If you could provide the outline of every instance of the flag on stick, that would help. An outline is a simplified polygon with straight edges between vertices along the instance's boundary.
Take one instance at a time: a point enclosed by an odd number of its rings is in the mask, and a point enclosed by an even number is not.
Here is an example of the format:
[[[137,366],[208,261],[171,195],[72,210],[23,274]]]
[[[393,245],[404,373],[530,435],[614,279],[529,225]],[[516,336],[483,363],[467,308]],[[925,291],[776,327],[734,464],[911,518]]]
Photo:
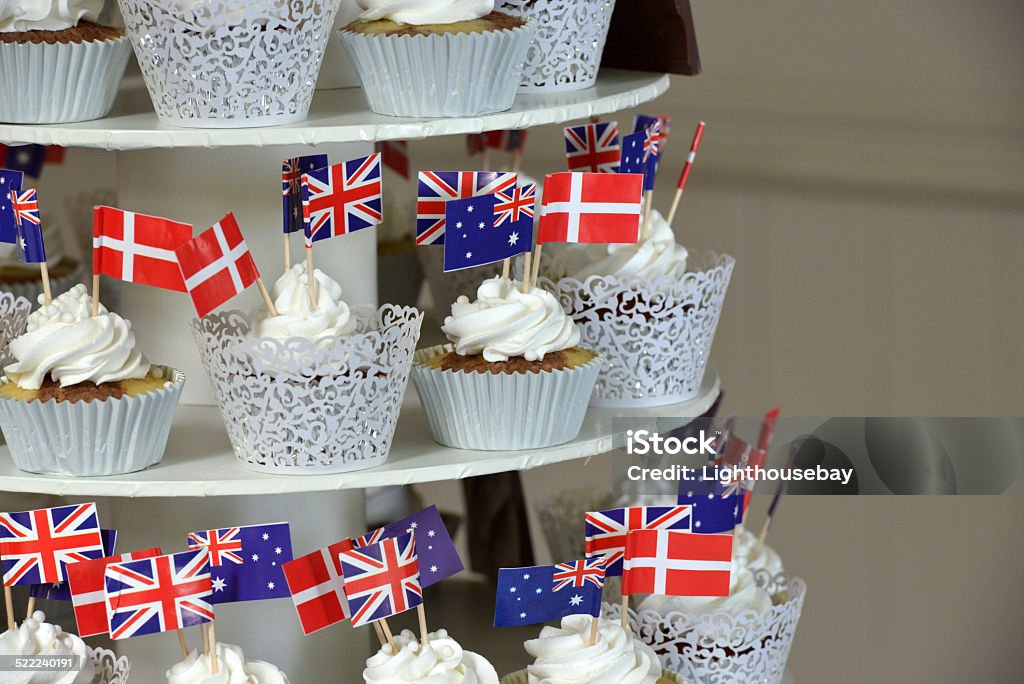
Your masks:
[[[3,585],[10,586],[63,582],[66,578],[65,567],[72,563],[100,558],[104,552],[95,503],[73,505],[19,512],[0,513],[0,567],[3,573]]]
[[[353,549],[377,543],[386,538],[397,537],[409,532],[415,532],[415,549],[421,569],[420,584],[425,588],[462,571],[464,567],[452,540],[435,505],[432,505],[407,517],[352,540]]]
[[[605,575],[605,561],[601,558],[588,558],[554,565],[499,569],[494,622],[495,627],[521,626],[551,621],[573,614],[588,614],[599,618]]]
[[[630,531],[644,529],[668,529],[689,531],[691,527],[691,509],[689,505],[677,506],[654,506],[621,508],[585,513],[586,553],[588,557],[602,557],[606,563],[606,572],[608,576],[618,576],[622,574],[622,563],[625,553],[627,535]]]
[[[34,598],[55,601],[72,601],[72,596],[69,584],[71,572],[70,568],[80,563],[72,563],[67,566],[66,578],[64,582],[31,585],[29,593],[29,597]],[[100,529],[104,557],[111,557],[114,553],[117,534],[117,530]]]
[[[564,128],[564,135],[568,170],[573,171],[596,173],[617,173],[620,161],[620,150],[618,126],[617,122],[607,122],[603,123],[592,123]]]
[[[11,191],[21,191],[23,180],[23,172],[0,169],[0,242],[10,244],[17,244],[17,219],[14,212]]]
[[[183,243],[176,248],[175,253],[180,272],[180,276],[200,318],[243,291],[260,279],[259,272],[232,213],[228,213],[222,220],[196,237]],[[273,313],[273,305],[268,294],[265,298],[269,308]]]
[[[640,530],[628,534],[622,582],[622,592],[624,596],[640,593],[674,596],[729,596],[733,536],[723,534],[697,534],[667,530]]]
[[[648,116],[646,115],[635,115],[634,120],[633,133],[639,132],[647,129],[657,122],[660,126],[661,140],[663,146],[671,130],[671,117],[667,115]]]
[[[94,276],[102,274],[122,280],[182,292],[187,291],[175,251],[179,247],[192,238],[192,225],[163,218],[130,212],[110,207],[101,206],[94,209],[93,264]]]
[[[210,557],[212,592],[210,602],[214,604],[282,598],[290,596],[283,571],[282,565],[293,559],[289,523],[275,523],[191,532],[188,536],[188,550],[208,548]]]
[[[537,240],[538,245],[548,242],[593,243],[634,243],[638,240],[642,206],[643,176],[635,174],[564,173],[548,174],[545,180]]]
[[[483,265],[503,260],[524,252],[530,252],[532,232],[523,234],[516,227],[500,228],[495,227],[495,194],[446,202],[446,223],[451,227],[444,245],[444,271],[449,272]]]
[[[694,533],[706,534],[721,533],[731,530],[742,521],[743,507],[738,487],[726,486],[718,479],[702,477],[694,480],[679,479],[678,504],[692,506],[692,529]]]
[[[302,179],[302,205],[307,247],[320,240],[341,236],[379,224],[382,218],[381,154],[375,154],[347,161],[303,174]]]
[[[17,253],[19,261],[28,264],[38,264],[46,262],[45,250],[43,238],[36,189],[27,189],[20,191],[11,191],[11,201],[17,224]]]
[[[691,170],[701,143],[706,124],[701,120],[697,126],[686,161],[682,170],[677,186],[677,190],[674,196],[673,201],[667,219],[668,224],[671,225],[675,216]]]
[[[641,174],[643,178],[643,191],[653,191],[657,167],[658,159],[656,155],[648,156],[644,150],[645,131],[626,136],[623,140],[622,149],[622,155],[619,172],[625,174]]]
[[[155,557],[162,554],[161,549],[157,547],[141,551],[132,552],[115,556],[109,555],[99,559],[71,564],[67,566],[67,587],[73,607],[80,637],[85,637],[108,633],[110,629],[106,602],[105,579],[106,567],[114,563],[121,563]]]
[[[302,156],[288,159],[282,161],[283,228],[283,232],[287,234],[303,230],[302,196],[301,179],[302,175],[329,166],[328,156],[324,154]]]
[[[331,625],[343,622],[350,614],[349,604],[344,592],[344,580],[341,569],[340,553],[352,548],[352,542],[347,539],[283,564],[282,569],[304,634],[308,635]]]
[[[398,614],[422,604],[419,565],[415,550],[415,533],[407,533],[397,537],[387,538],[378,543],[341,552],[340,556],[345,590],[352,612],[352,625],[357,627]]]
[[[445,238],[446,222],[445,203],[450,200],[481,196],[498,192],[508,192],[517,186],[517,177],[516,173],[492,172],[428,172],[419,172],[418,182],[416,241],[417,245],[432,244],[443,244]]]

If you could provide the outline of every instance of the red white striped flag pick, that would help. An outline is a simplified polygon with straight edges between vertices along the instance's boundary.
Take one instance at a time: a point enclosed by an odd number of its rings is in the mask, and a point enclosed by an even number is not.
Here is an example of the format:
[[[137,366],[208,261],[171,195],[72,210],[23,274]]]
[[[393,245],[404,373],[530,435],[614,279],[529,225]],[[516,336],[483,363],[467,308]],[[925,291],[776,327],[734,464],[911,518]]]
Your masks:
[[[697,126],[686,161],[682,170],[677,186],[677,190],[666,221],[671,225],[674,219],[680,201],[699,148],[701,144],[704,131],[706,125],[704,121],[700,121]]]
[[[641,593],[675,596],[729,596],[733,536],[726,534],[697,534],[683,531],[661,530],[641,530],[628,533],[622,581],[622,592],[624,596]]]

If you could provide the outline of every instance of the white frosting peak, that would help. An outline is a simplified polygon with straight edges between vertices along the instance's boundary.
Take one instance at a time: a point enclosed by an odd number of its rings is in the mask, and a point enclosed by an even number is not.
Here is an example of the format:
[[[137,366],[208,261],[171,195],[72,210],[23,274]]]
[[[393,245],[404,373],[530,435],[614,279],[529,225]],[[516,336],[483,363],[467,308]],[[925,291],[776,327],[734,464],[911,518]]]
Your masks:
[[[364,10],[358,20],[367,21],[389,19],[397,23],[417,25],[432,24],[445,24],[476,19],[490,14],[495,6],[493,0],[357,0],[359,6]]]
[[[399,651],[393,654],[390,645],[385,645],[373,656],[367,660],[363,676],[366,684],[398,684],[414,682],[420,684],[498,684],[498,676],[492,665],[479,655],[465,650],[443,630],[428,634],[428,644],[421,644],[411,631],[405,630],[393,638]]]
[[[688,254],[686,248],[676,243],[674,234],[669,224],[656,209],[651,216],[651,223],[646,237],[635,244],[612,244],[599,246],[593,252],[595,260],[571,276],[581,281],[593,275],[625,277],[630,276],[653,279],[670,274],[680,276],[685,272]]]
[[[314,269],[316,308],[311,307],[305,262],[296,263],[278,279],[271,289],[271,294],[278,316],[271,316],[266,312],[254,322],[253,331],[254,336],[282,339],[300,337],[314,340],[345,335],[353,332],[357,327],[347,304],[342,299],[342,288],[338,283],[318,269]]]
[[[96,22],[103,7],[104,0],[0,0],[0,32],[17,32],[35,30],[62,30],[74,27],[82,20]]]
[[[83,665],[81,671],[59,672],[27,672],[17,673],[7,672],[0,675],[0,681],[11,681],[20,684],[88,684],[95,677],[94,664],[89,659],[86,645],[78,636],[63,632],[61,626],[45,622],[47,616],[41,611],[36,611],[15,630],[8,630],[0,634],[0,656],[79,656]],[[2,675],[12,675],[14,679],[7,679]]]
[[[579,343],[580,332],[551,293],[535,287],[523,294],[519,282],[498,277],[494,277],[483,282],[478,288],[476,300],[472,302],[465,296],[460,296],[452,306],[452,315],[446,318],[442,330],[455,345],[456,352],[461,355],[481,354],[487,362],[505,361],[512,357],[522,356],[529,361],[542,360],[545,354],[574,347]]]
[[[560,627],[546,626],[542,628],[539,638],[525,641],[524,648],[536,661],[527,668],[529,684],[655,684],[661,675],[661,666],[655,653],[644,643],[622,628],[618,622],[605,619],[600,619],[597,643],[591,644],[590,633],[593,618],[588,615],[571,615],[562,619]]]
[[[171,667],[166,673],[168,684],[288,684],[288,679],[277,667],[262,661],[246,661],[242,649],[238,646],[217,642],[218,674],[212,674],[212,664],[209,657],[194,650],[190,652],[187,658]]]
[[[108,312],[101,304],[98,316],[91,316],[92,299],[83,284],[78,284],[29,316],[26,333],[11,342],[9,350],[17,361],[5,368],[6,375],[22,389],[39,389],[47,375],[63,387],[87,381],[98,384],[148,376],[150,364],[137,348],[131,323],[115,313]],[[44,301],[40,294],[40,305]]]

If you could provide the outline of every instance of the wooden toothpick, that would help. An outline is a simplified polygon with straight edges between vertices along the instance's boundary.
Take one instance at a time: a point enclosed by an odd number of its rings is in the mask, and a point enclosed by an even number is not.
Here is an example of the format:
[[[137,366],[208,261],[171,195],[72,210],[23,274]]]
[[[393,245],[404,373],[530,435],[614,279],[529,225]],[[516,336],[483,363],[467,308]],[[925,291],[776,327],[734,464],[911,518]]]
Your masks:
[[[524,257],[523,274],[523,279],[521,285],[521,291],[525,294],[529,292],[529,281],[532,270],[532,252],[526,252]]]
[[[14,616],[13,597],[11,587],[5,585],[3,588],[4,592],[4,596],[7,622],[9,630],[14,631],[17,627]]]
[[[51,286],[48,271],[47,263],[44,261],[39,264],[41,277],[43,286],[45,303],[48,305],[52,302],[52,297]]]
[[[287,272],[291,266],[290,233],[284,232],[283,237],[284,270]]]
[[[216,675],[219,671],[219,664],[217,654],[217,646],[215,634],[215,621],[208,622],[211,664],[211,673]]]
[[[257,278],[256,282],[259,290],[264,300],[266,306],[271,316],[277,316],[278,312],[270,296],[270,295],[261,278]]]
[[[99,315],[99,311],[100,301],[99,297],[100,285],[100,278],[99,274],[94,273],[92,280],[92,316],[94,317]]]
[[[628,632],[629,631],[628,616],[628,595],[623,595],[621,599],[621,625],[622,629]]]
[[[425,645],[428,643],[428,633],[424,605],[421,603],[417,608],[417,612],[421,637],[421,643]]]
[[[30,596],[28,600],[26,612],[26,619],[30,619],[35,611],[36,601],[36,597]]]
[[[370,624],[374,625],[373,626],[379,642],[382,647],[387,643],[383,632],[381,627],[376,620]]]
[[[315,310],[317,307],[316,284],[315,279],[315,268],[313,258],[312,247],[307,245],[306,250],[307,284],[311,305],[311,310]]]
[[[176,630],[179,644],[183,657],[186,658],[189,656],[189,651],[186,640],[184,630],[180,628]]]
[[[397,647],[394,641],[393,635],[387,622],[386,618],[382,618],[379,622],[390,647],[393,655],[398,653]]]
[[[590,645],[596,645],[598,641],[599,633],[599,626],[600,616],[595,616],[597,617],[592,617],[592,621],[590,635]]]

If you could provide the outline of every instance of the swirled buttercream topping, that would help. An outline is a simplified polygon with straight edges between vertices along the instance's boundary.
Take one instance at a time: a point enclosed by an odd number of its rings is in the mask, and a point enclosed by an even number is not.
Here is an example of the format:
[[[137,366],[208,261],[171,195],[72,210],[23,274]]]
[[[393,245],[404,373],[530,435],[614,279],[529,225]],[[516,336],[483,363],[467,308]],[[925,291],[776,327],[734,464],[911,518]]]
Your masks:
[[[635,244],[612,244],[595,248],[591,255],[595,260],[574,273],[572,277],[582,281],[591,275],[625,277],[631,276],[652,279],[667,275],[681,276],[685,272],[688,254],[686,248],[677,244],[672,229],[659,212],[653,210],[649,227],[646,237]]]
[[[36,30],[46,30],[53,31],[71,28],[83,20],[95,22],[103,8],[104,0],[0,0],[0,32],[18,32]]]
[[[10,673],[14,678],[9,680],[0,675],[0,681],[11,681],[20,684],[88,684],[95,677],[95,667],[89,659],[86,645],[78,636],[63,632],[61,626],[45,622],[47,616],[41,611],[35,611],[32,616],[21,623],[17,629],[4,631],[0,636],[0,656],[77,656],[83,664],[81,671],[59,672],[50,671]]]
[[[471,303],[466,296],[460,296],[452,306],[452,315],[446,318],[442,330],[460,355],[472,355],[481,354],[487,362],[507,361],[510,357],[523,357],[529,361],[540,361],[547,353],[575,347],[579,342],[580,332],[552,294],[539,288],[532,288],[526,293],[522,292],[518,282],[498,277],[483,281],[477,291],[477,299]]]
[[[590,636],[592,617],[588,615],[571,615],[562,619],[560,627],[545,626],[537,639],[527,640],[524,644],[525,649],[536,661],[527,668],[529,684],[655,684],[661,675],[661,666],[655,653],[645,644],[623,629],[618,622],[600,619],[597,643],[591,643]]]
[[[84,382],[101,383],[147,377],[151,365],[137,348],[131,323],[115,313],[108,312],[101,304],[98,316],[91,316],[92,299],[83,284],[78,284],[46,305],[40,295],[40,308],[29,316],[25,334],[12,341],[8,350],[16,361],[5,368],[6,376],[23,389],[38,390],[47,376],[64,387]]]
[[[342,288],[338,283],[318,269],[314,270],[316,306],[312,308],[308,286],[306,264],[302,262],[294,265],[277,280],[270,291],[278,316],[271,316],[266,312],[253,323],[253,336],[282,339],[295,338],[319,339],[346,335],[356,330],[356,323],[347,304],[342,299]]]
[[[363,11],[358,20],[369,21],[388,19],[397,23],[417,25],[436,24],[445,24],[476,19],[490,14],[494,8],[494,0],[356,0]]]
[[[458,642],[448,636],[447,630],[439,630],[428,635],[427,643],[422,645],[411,631],[405,630],[393,638],[398,651],[394,654],[389,645],[385,645],[373,656],[367,660],[363,676],[366,684],[400,684],[407,683],[430,684],[499,684],[497,673],[488,661],[475,653],[464,651]]]
[[[246,661],[242,649],[238,646],[217,642],[218,674],[212,674],[212,664],[209,657],[194,650],[190,652],[187,658],[171,667],[166,673],[168,684],[288,684],[288,679],[277,667],[262,661]]]

